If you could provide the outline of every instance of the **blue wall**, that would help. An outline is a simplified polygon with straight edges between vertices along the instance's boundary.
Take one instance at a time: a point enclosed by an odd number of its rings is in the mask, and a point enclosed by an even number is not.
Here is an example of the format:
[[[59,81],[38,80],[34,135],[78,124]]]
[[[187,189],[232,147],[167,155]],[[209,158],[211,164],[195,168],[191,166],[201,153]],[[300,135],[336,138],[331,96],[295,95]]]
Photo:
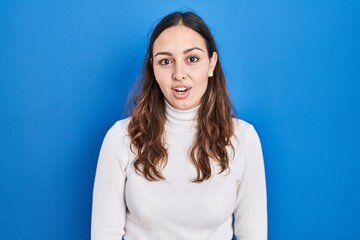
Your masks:
[[[289,1],[284,0],[252,1],[178,0],[99,1],[93,0],[57,1],[1,0],[0,8],[0,239],[29,239],[44,240],[89,239],[92,187],[99,148],[106,131],[117,119],[122,118],[128,91],[132,88],[141,66],[150,30],[161,17],[173,10],[194,9],[208,22],[218,42],[232,97],[239,116],[255,124],[262,140],[267,173],[270,240],[360,239],[359,219],[360,215],[360,111],[360,2],[347,0]]]

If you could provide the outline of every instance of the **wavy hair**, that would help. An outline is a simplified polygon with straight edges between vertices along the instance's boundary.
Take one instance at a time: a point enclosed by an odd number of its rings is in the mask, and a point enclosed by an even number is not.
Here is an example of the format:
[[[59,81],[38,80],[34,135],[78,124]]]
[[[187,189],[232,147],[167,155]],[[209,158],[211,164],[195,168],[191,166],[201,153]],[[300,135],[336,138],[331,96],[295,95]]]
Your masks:
[[[147,51],[145,56],[143,68],[139,84],[139,89],[133,97],[132,103],[134,108],[131,114],[128,130],[131,141],[131,149],[136,154],[136,158],[133,164],[137,173],[143,175],[148,181],[156,181],[165,179],[161,172],[167,162],[168,154],[165,145],[165,140],[164,136],[165,128],[165,103],[164,97],[156,80],[151,61],[153,54],[153,45],[158,36],[167,28],[178,25],[182,25],[190,28],[197,32],[204,38],[210,59],[215,51],[218,53],[216,43],[208,27],[205,23],[199,16],[192,12],[174,12],[163,18],[156,26],[151,35]],[[209,77],[207,89],[202,97],[197,117],[197,135],[190,152],[190,156],[198,174],[193,180],[193,182],[201,182],[210,178],[212,174],[211,165],[211,161],[217,162],[221,169],[219,174],[228,169],[229,163],[228,147],[234,149],[230,140],[234,132],[233,118],[231,101],[227,90],[225,78],[220,61],[219,58],[211,78]]]

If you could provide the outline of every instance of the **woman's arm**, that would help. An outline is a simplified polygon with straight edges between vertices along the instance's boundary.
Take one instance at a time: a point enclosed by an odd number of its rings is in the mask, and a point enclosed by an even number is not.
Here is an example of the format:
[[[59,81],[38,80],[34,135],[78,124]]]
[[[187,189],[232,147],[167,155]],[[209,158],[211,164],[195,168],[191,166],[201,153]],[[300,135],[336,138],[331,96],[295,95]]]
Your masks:
[[[235,234],[238,240],[267,240],[267,211],[266,190],[265,175],[262,151],[259,138],[252,124],[247,130],[245,137],[245,145],[244,149],[245,159],[244,170],[241,182],[240,182],[234,215],[235,219],[234,224]]]
[[[121,240],[125,232],[124,228],[125,224],[126,208],[124,196],[125,182],[125,171],[127,159],[127,151],[124,145],[124,135],[121,123],[117,122],[107,133],[103,142],[99,156],[97,167],[93,193],[92,217],[91,230],[91,240]]]

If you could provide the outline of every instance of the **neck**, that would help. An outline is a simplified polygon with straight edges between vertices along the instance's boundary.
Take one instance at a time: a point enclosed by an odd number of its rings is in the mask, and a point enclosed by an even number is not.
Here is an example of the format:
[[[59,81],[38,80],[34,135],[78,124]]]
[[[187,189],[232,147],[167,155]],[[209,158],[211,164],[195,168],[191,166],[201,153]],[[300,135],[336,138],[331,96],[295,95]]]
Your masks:
[[[188,110],[180,110],[173,107],[165,100],[165,107],[166,125],[167,129],[173,131],[186,133],[196,131],[197,121],[197,114],[200,107],[200,105]]]

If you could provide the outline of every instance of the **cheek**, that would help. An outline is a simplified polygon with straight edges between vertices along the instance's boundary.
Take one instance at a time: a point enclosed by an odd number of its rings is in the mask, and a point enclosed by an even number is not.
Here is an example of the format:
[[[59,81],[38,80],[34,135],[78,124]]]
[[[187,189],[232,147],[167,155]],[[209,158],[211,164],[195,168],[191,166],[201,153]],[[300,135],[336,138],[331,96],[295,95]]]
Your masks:
[[[206,91],[208,86],[208,81],[206,78],[206,80],[202,82],[201,89],[202,87],[202,94],[201,92],[202,96]]]
[[[163,85],[167,80],[169,78],[168,75],[170,75],[166,72],[169,72],[163,69],[160,69],[154,68],[154,74],[156,81],[160,84],[158,85]]]
[[[209,86],[209,81],[208,74],[207,72],[205,78],[204,76],[203,87],[203,95],[205,93]]]
[[[199,82],[200,83],[198,83],[200,87],[206,90],[208,83],[209,79],[208,78],[208,74],[207,72],[203,72],[199,77],[198,75]]]
[[[164,71],[156,71],[154,68],[154,75],[157,82],[163,94],[166,95],[166,93],[170,87],[170,81],[167,79],[169,79],[167,75]]]

